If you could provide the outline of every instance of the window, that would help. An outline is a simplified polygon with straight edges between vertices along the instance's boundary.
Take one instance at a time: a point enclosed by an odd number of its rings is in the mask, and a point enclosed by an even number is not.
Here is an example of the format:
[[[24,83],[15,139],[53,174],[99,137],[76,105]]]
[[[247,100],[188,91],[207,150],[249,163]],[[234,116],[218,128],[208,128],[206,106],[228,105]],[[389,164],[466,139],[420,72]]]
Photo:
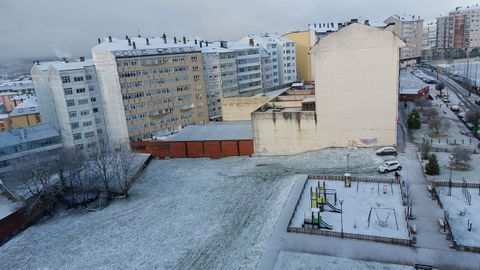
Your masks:
[[[92,80],[92,76],[90,75],[86,75],[86,80]]]
[[[74,82],[79,82],[84,81],[84,77],[82,76],[78,77],[74,77]]]
[[[91,102],[96,102],[96,98],[94,97],[92,97],[91,100]]]
[[[92,121],[86,121],[88,122],[83,122],[83,127],[87,127],[92,125]]]
[[[80,114],[82,116],[86,116],[90,114],[90,111],[88,110],[84,110],[86,111],[81,111]]]
[[[93,112],[96,113],[98,113],[98,108],[93,108]]]
[[[195,66],[191,69],[194,71],[198,71],[198,66]],[[214,66],[214,68],[215,68],[215,67]]]
[[[68,114],[70,118],[73,118],[77,116],[77,112],[75,111],[69,111]]]
[[[73,94],[72,88],[66,88],[65,87],[64,92],[65,95],[69,95]]]
[[[62,83],[70,83],[71,81],[70,82],[70,77],[68,76],[63,76],[61,77]]]
[[[200,79],[199,75],[194,75],[194,80],[197,81]]]
[[[76,89],[76,91],[77,94],[81,93],[85,93],[86,92],[85,88],[80,88]]]
[[[88,104],[88,99],[79,99],[78,102],[79,106],[80,105]]]
[[[66,100],[67,107],[75,106],[75,102],[72,98],[72,100]]]
[[[75,145],[76,150],[83,150],[83,144],[77,144],[79,145]]]
[[[103,130],[101,129],[97,129],[97,133],[99,134],[103,134]]]
[[[92,86],[89,86],[89,91],[94,91],[96,89]]]
[[[92,131],[93,132],[89,132],[85,133],[85,138],[95,137],[94,136],[94,132]]]
[[[197,58],[197,56],[193,56],[192,55],[191,60],[195,62],[195,61],[199,60]]]
[[[77,122],[72,122],[71,124],[71,128],[74,129],[80,128],[79,127],[79,123]]]
[[[73,134],[74,141],[75,140],[80,140],[81,138],[81,133],[77,133]]]

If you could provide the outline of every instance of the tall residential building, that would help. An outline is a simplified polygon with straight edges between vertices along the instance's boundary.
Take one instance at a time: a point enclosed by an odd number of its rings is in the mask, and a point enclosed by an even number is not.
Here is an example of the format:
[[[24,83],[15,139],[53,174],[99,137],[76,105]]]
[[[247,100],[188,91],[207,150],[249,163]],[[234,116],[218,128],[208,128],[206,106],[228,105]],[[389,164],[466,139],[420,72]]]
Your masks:
[[[435,21],[433,22],[428,22],[424,24],[423,35],[423,48],[424,50],[428,50],[436,47],[437,43],[437,26]]]
[[[96,72],[92,60],[86,60],[82,57],[80,61],[72,62],[36,62],[31,69],[32,78],[38,102],[38,109],[43,122],[45,122],[60,131],[63,143],[65,147],[75,147],[78,149],[85,149],[92,146],[95,141],[100,140],[105,140],[105,126],[101,95],[99,89]]]
[[[125,142],[129,140],[145,140],[170,134],[179,131],[182,127],[193,124],[200,124],[208,122],[208,113],[203,61],[200,48],[187,44],[185,37],[183,41],[175,39],[168,40],[164,34],[162,38],[146,38],[140,37],[120,39],[114,39],[110,37],[92,48],[93,59],[96,69],[105,112],[105,123],[109,139],[112,143]]]
[[[401,59],[416,58],[422,56],[423,40],[423,20],[416,16],[411,15],[405,16],[401,16],[395,15],[390,17],[385,20],[385,24],[395,24],[388,27],[391,30],[403,40],[406,42],[407,46],[401,49],[401,53],[400,55]]]
[[[205,77],[205,82],[208,104],[208,114],[210,120],[216,120],[220,118],[222,114],[221,107],[221,98],[226,97],[235,96],[239,95],[236,62],[236,53],[233,51],[227,48],[227,41],[215,42],[213,43],[200,41],[199,44],[196,40],[194,44],[199,46],[202,52]]]
[[[273,72],[272,76],[273,86],[288,84],[297,80],[296,60],[295,62],[296,55],[295,42],[292,41],[277,34],[251,34],[240,40],[240,43],[259,46],[266,50],[271,59]]]
[[[241,95],[247,93],[253,93],[256,91],[260,91],[263,89],[262,74],[261,48],[258,46],[254,46],[253,43],[248,45],[242,44],[235,42],[231,42],[233,43],[228,43],[228,49],[232,50],[235,54],[237,72],[238,86],[238,94]]]
[[[480,45],[480,7],[478,4],[474,6],[458,7],[446,16],[438,17],[437,20],[437,47],[440,48],[462,48],[460,49],[479,47]]]

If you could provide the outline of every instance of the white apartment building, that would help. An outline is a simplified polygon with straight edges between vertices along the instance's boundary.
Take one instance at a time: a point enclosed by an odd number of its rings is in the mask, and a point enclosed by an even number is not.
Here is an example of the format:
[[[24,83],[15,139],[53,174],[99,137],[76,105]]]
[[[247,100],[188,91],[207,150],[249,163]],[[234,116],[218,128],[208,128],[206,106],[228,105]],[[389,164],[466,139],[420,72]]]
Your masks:
[[[477,4],[473,6],[458,7],[446,16],[437,17],[437,48],[457,48],[462,49],[480,47],[480,6]]]
[[[262,64],[260,50],[261,48],[257,46],[252,46],[239,43],[235,43],[231,42],[233,43],[228,43],[228,49],[232,50],[235,54],[236,60],[237,75],[238,83],[238,94],[240,95],[243,93],[250,92],[259,91],[263,89],[262,77]]]
[[[266,50],[270,57],[273,71],[272,76],[273,86],[288,84],[297,80],[297,75],[295,55],[295,42],[292,41],[277,34],[251,34],[240,40],[240,43],[247,44],[255,46],[259,46]]]
[[[437,28],[436,21],[430,21],[432,22],[427,22],[424,24],[423,37],[423,48],[424,50],[428,50],[436,47],[437,41]]]
[[[423,40],[423,20],[416,16],[411,15],[405,16],[401,16],[396,15],[388,17],[385,21],[386,24],[395,24],[388,27],[387,29],[390,29],[404,41],[406,42],[407,46],[401,49],[401,53],[400,55],[401,59],[416,58],[422,56]]]
[[[91,59],[86,60],[82,57],[80,61],[70,62],[61,61],[51,62],[35,62],[31,70],[32,79],[35,87],[38,103],[38,107],[42,120],[50,125],[59,131],[65,147],[74,147],[81,150],[92,146],[95,141],[106,139],[105,124],[101,97],[97,81],[96,71]]]

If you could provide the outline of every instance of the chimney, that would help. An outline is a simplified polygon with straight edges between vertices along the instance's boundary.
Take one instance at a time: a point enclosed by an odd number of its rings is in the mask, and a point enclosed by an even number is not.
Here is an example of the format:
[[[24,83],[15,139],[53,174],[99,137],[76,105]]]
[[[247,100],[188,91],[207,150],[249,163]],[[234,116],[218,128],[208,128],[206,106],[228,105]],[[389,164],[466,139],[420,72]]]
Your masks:
[[[209,43],[208,41],[205,41],[205,44],[207,48]]]
[[[101,44],[101,39],[99,37],[97,41],[98,41],[98,44]]]
[[[110,44],[112,41],[112,37],[110,36],[108,37]]]
[[[142,35],[138,34],[138,38],[141,38],[141,36]]]
[[[314,27],[315,29],[317,24],[315,23],[314,23]]]
[[[196,46],[198,43],[197,39],[194,40]]]
[[[127,36],[126,34],[125,39],[128,40],[129,38],[128,34]]]
[[[136,49],[136,45],[134,41],[132,44],[133,45],[133,49]]]
[[[338,23],[338,30],[339,30],[344,27],[343,23]]]
[[[203,41],[198,42],[200,43],[200,48],[204,47],[203,46]]]
[[[68,59],[66,57],[62,57],[62,61],[66,63],[68,63]]]
[[[78,59],[80,59],[80,62],[85,62],[85,57],[82,56]]]
[[[146,45],[150,45],[149,38],[147,36],[146,41]]]
[[[162,38],[163,39],[165,44],[167,43],[167,38],[165,33],[163,33]]]
[[[187,37],[183,36],[183,43],[186,44],[186,38]]]
[[[225,48],[227,48],[227,41],[220,41],[220,47]]]
[[[177,39],[178,38],[174,37],[174,44],[177,44]]]
[[[254,40],[250,38],[249,40],[249,44],[250,46],[254,46]]]
[[[131,44],[131,40],[132,39],[128,38],[128,46],[129,46],[133,45]]]
[[[370,26],[369,20],[365,20],[364,24],[368,26]]]
[[[351,23],[358,23],[358,19],[351,19]]]

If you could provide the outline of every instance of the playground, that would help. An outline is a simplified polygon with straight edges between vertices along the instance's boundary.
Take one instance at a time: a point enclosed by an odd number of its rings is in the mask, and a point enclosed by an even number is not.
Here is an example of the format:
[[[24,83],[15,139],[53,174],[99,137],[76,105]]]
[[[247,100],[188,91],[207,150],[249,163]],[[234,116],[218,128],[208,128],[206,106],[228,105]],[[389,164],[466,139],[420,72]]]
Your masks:
[[[458,245],[472,247],[480,247],[480,217],[478,214],[480,211],[480,190],[477,188],[469,188],[455,187],[451,188],[451,195],[449,195],[449,187],[436,187],[437,191],[444,210],[446,210],[447,218],[449,222],[453,236]]]
[[[291,225],[293,227],[324,230],[338,232],[342,232],[342,226],[344,233],[356,234],[401,239],[409,239],[404,207],[402,201],[400,185],[388,183],[332,180],[314,179],[308,179],[299,200],[296,210],[293,215]]]

